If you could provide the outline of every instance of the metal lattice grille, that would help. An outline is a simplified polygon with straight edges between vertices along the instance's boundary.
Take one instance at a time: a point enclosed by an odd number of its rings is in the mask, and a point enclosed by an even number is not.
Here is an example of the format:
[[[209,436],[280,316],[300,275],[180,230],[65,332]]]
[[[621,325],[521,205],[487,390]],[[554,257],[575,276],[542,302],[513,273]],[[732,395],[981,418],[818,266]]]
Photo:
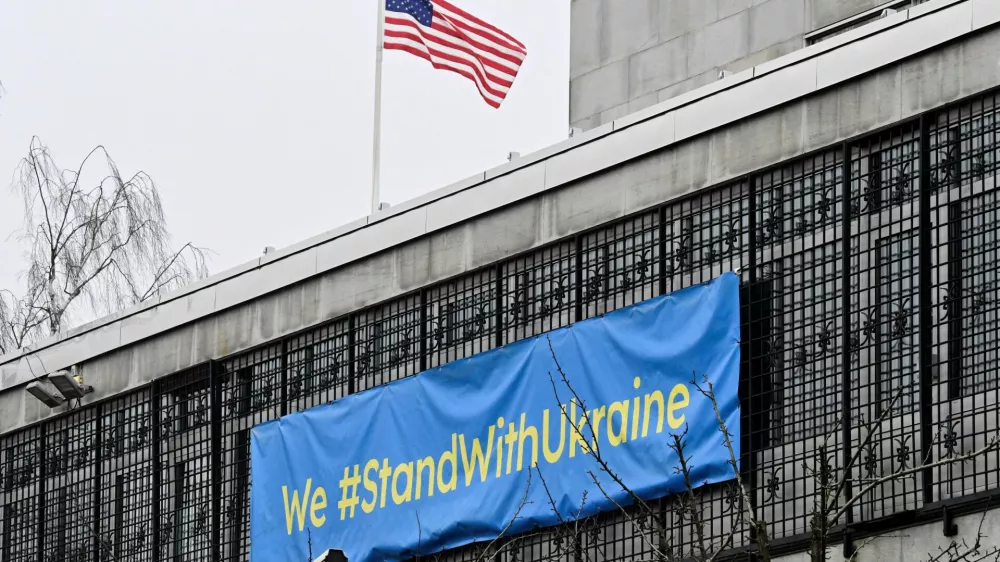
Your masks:
[[[852,478],[857,482],[870,482],[915,466],[920,462],[921,432],[916,406],[921,396],[921,383],[918,372],[920,335],[919,312],[919,279],[921,267],[919,257],[920,127],[914,123],[860,141],[851,147],[850,174],[849,302],[851,333],[850,424],[852,447],[864,446],[864,462],[852,467]],[[871,490],[859,503],[853,514],[859,520],[877,518],[904,509],[913,509],[922,504],[920,474],[912,478],[894,479]]]
[[[496,273],[494,268],[469,275],[427,291],[426,304],[426,338],[428,367],[433,367],[489,350],[496,345],[497,317],[497,300]]]
[[[45,561],[60,561],[83,562],[90,561],[96,545],[98,527],[95,497],[95,480],[97,469],[98,416],[96,410],[85,410],[60,419],[48,425],[45,438],[47,451],[45,473],[47,480],[45,488],[45,521],[43,547]]]
[[[744,294],[746,331],[749,340],[747,374],[743,386],[744,400],[745,449],[753,452],[745,456],[756,488],[753,499],[770,525],[774,538],[795,536],[806,531],[810,506],[817,484],[812,476],[822,445],[834,449],[841,440],[836,428],[841,416],[842,342],[842,232],[837,227],[841,224],[843,193],[843,152],[835,149],[789,163],[755,178],[756,201],[754,239],[755,266]]]
[[[516,341],[567,325],[573,321],[573,313],[576,301],[575,284],[576,253],[571,242],[548,247],[504,264],[502,281],[504,342]]]
[[[659,213],[648,213],[580,237],[581,276],[580,283],[581,298],[584,304],[584,317],[590,317],[640,302],[659,294],[661,276],[659,253]]]
[[[111,401],[99,407],[100,432],[99,497],[99,542],[96,550],[101,561],[127,560],[139,562],[156,560],[152,537],[154,527],[157,523],[153,516],[153,484],[152,433],[154,428],[149,391],[141,391]]]
[[[355,390],[360,391],[419,373],[421,357],[421,316],[419,298],[407,297],[378,307],[363,314],[357,319],[354,348],[354,370]]]
[[[208,365],[194,368],[162,380],[157,385],[154,398],[158,407],[159,467],[159,558],[185,562],[210,559],[212,550],[211,445],[211,410],[213,399]]]
[[[929,157],[933,182],[929,205],[934,227],[928,254],[933,273],[930,301],[933,306],[932,347],[933,400],[926,412],[933,436],[931,460],[952,459],[981,450],[1000,427],[1000,388],[996,374],[1000,361],[1000,279],[996,271],[1000,258],[1000,238],[997,233],[1000,216],[1000,192],[998,188],[1000,145],[1000,107],[996,93],[942,111],[932,120],[928,117]],[[943,466],[933,472],[933,500],[946,500],[995,489],[1000,481],[1000,456],[993,454]]]
[[[286,412],[285,404],[298,406],[316,394],[325,394],[331,387],[317,383],[323,376],[314,369],[325,361],[314,354],[307,358],[303,352],[314,342],[310,337],[305,336],[288,344],[286,355],[287,369],[286,381],[282,383],[282,347],[268,346],[240,356],[221,364],[210,364],[217,374],[221,386],[220,401],[220,428],[222,449],[219,453],[222,480],[219,491],[221,561],[234,562],[248,559],[249,530],[250,430],[256,424],[275,419]]]
[[[34,562],[39,552],[39,513],[43,459],[40,432],[35,429],[30,429],[3,438],[0,442],[0,454],[2,454],[3,512],[4,516],[0,524],[0,558],[6,561],[17,562]]]
[[[251,430],[254,425],[607,312],[737,271],[741,278],[741,470],[750,501],[775,538],[804,544],[820,472],[834,481],[850,477],[835,502],[853,501],[840,523],[858,523],[988,491],[1000,495],[1000,456],[997,452],[934,468],[922,464],[977,452],[1000,428],[1000,384],[994,374],[1000,364],[1000,189],[1000,121],[997,94],[991,93],[686,197],[327,322],[248,351],[159,379],[153,384],[0,437],[0,561],[247,561]],[[749,528],[738,522],[744,499],[731,481],[681,495],[652,499],[647,510],[635,507],[434,555],[440,562],[619,561],[685,557],[703,547],[739,549],[754,545]]]

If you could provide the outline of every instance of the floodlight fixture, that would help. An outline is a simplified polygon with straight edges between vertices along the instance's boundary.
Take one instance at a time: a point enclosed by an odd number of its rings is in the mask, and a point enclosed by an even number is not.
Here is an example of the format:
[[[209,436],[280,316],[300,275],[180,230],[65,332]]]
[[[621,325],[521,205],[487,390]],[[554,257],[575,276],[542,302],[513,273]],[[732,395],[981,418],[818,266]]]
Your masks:
[[[53,385],[52,383],[44,379],[39,379],[27,385],[26,390],[32,395],[40,401],[51,408],[54,408],[62,405],[65,399]]]
[[[59,392],[67,399],[79,399],[90,393],[94,390],[92,386],[84,384],[82,376],[65,370],[61,370],[48,376],[48,378]]]

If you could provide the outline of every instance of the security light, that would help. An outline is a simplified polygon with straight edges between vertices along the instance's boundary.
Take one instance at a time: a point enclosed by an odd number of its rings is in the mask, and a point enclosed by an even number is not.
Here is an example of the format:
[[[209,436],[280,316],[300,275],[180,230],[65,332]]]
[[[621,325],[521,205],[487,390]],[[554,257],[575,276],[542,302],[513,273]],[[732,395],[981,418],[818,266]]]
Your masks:
[[[51,383],[44,379],[39,379],[27,385],[26,390],[36,398],[49,407],[54,408],[61,405],[66,400]]]
[[[67,399],[79,399],[93,391],[93,387],[88,385],[83,384],[83,379],[81,375],[72,374],[67,371],[63,370],[52,374],[48,378],[59,392]]]
[[[339,550],[329,549],[313,562],[347,562],[347,559],[343,551]]]
[[[513,151],[508,153],[508,161],[512,161],[520,157],[520,153],[515,151]]]

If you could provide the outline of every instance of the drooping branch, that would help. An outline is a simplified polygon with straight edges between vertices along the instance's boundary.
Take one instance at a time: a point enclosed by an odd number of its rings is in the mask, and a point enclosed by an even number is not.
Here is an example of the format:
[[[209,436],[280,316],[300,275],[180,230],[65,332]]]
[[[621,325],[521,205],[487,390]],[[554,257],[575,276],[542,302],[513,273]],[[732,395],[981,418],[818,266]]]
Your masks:
[[[87,155],[74,170],[64,170],[57,165],[46,147],[35,137],[15,174],[12,189],[19,193],[23,201],[24,223],[17,236],[24,247],[27,266],[23,276],[26,286],[21,299],[4,296],[0,317],[0,347],[10,348],[62,330],[79,316],[108,314],[130,305],[145,301],[207,275],[205,250],[187,242],[178,249],[172,247],[158,190],[151,178],[143,172],[124,177],[103,146],[98,146]]]

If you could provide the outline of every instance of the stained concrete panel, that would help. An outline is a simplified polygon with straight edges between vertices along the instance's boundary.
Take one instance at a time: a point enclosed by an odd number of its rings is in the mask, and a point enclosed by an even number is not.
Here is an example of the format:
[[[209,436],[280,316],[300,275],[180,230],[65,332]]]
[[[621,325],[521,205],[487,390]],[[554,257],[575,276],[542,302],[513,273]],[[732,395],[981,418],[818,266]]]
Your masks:
[[[920,18],[873,36],[861,42],[846,45],[819,58],[817,86],[823,88],[850,78],[867,69],[874,70],[899,60],[923,46],[942,43],[971,30],[972,24],[971,4],[967,2],[953,6],[932,18],[928,17]],[[886,18],[905,20],[906,13],[902,12]],[[864,66],[859,67],[858,61],[864,62]]]
[[[667,87],[658,91],[657,96],[659,102],[663,102],[677,97],[712,83],[718,80],[718,72],[714,69],[692,77],[682,82]]]
[[[686,34],[706,26],[720,18],[718,0],[660,0],[658,13],[659,19],[659,36],[661,41],[666,41]],[[726,3],[727,9],[731,9],[730,3]],[[570,30],[575,34],[577,30]]]
[[[536,194],[545,188],[545,161],[521,168],[502,176],[490,180],[488,190],[468,191],[456,194],[442,200],[427,210],[427,230],[432,232],[442,228],[456,224],[467,217],[473,216],[499,206]]]
[[[629,102],[628,107],[629,108],[628,115],[633,115],[637,112],[648,108],[658,103],[658,92],[653,92],[641,97],[635,98]]]
[[[634,99],[657,91],[665,87],[681,81],[688,77],[687,54],[688,34],[635,54],[629,59],[629,96]]]
[[[182,323],[187,319],[205,316],[215,311],[215,287],[209,288],[172,300],[140,313],[127,317],[121,321],[121,345],[127,345],[141,340],[161,332],[168,327],[175,326]]]
[[[809,0],[808,11],[811,16],[810,31],[830,25],[875,7],[886,2],[886,0]]]
[[[657,28],[659,0],[628,0],[628,7],[623,6],[619,0],[605,0],[600,23],[600,49],[601,63],[605,64],[622,59],[651,46],[656,45],[659,41],[659,33]]]
[[[570,79],[575,78],[597,69],[601,65],[600,44],[600,30],[603,0],[572,0],[570,8],[570,27],[572,31],[570,39]]]
[[[735,73],[752,68],[762,64],[779,58],[794,52],[800,50],[802,46],[802,37],[796,37],[785,42],[775,44],[753,53],[741,59],[724,64],[725,69]]]
[[[603,125],[625,116],[629,114],[629,103],[625,103],[605,111],[601,112],[600,117],[600,123]]]
[[[490,264],[506,257],[534,247],[539,239],[539,234],[542,228],[540,199],[531,199],[520,205],[508,207],[469,223],[471,252],[469,268],[476,268]]]
[[[752,7],[749,11],[750,38],[750,52],[757,52],[773,45],[787,41],[795,37],[799,37],[799,46],[805,45],[800,36],[806,31],[805,14],[805,0],[768,0]]]
[[[570,85],[570,116],[573,121],[596,114],[628,102],[628,77],[629,63],[627,59],[621,59],[574,79]]]
[[[728,18],[720,20],[693,32],[689,44],[689,53],[688,68],[690,75],[698,74],[746,56],[750,54],[749,12],[742,12]]]

